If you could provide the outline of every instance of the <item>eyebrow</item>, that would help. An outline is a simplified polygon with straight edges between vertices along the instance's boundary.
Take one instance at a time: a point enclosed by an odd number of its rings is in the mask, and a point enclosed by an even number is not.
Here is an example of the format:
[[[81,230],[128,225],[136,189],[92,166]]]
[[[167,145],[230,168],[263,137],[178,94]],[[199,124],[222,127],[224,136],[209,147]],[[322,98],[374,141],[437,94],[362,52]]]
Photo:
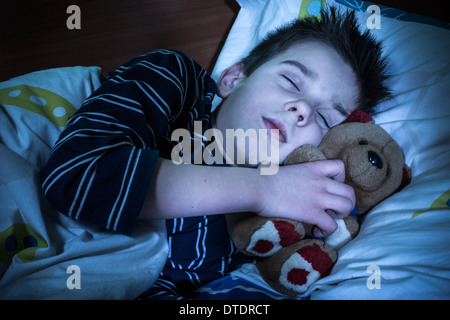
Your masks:
[[[303,64],[295,60],[285,60],[287,61],[283,61],[282,64],[286,64],[295,67],[301,71],[305,76],[314,80],[318,77],[317,73],[316,73],[308,68]]]
[[[344,118],[348,118],[349,114],[347,110],[345,109],[341,103],[334,103],[333,108],[338,111],[342,115],[346,117]]]
[[[295,60],[286,60],[281,62],[283,63],[281,64],[287,64],[291,66],[295,67],[301,71],[305,76],[313,80],[317,79],[318,76],[316,72],[313,71],[308,68],[303,64]],[[349,114],[346,109],[345,109],[341,103],[338,102],[333,104],[333,108],[346,118],[350,115]]]

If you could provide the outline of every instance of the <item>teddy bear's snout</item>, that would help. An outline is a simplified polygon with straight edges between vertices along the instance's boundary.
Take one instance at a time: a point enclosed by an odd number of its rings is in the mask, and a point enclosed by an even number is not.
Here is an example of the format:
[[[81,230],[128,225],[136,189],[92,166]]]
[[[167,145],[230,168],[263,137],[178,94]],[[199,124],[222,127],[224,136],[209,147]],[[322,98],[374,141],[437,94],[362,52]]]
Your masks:
[[[347,182],[351,182],[353,186],[359,189],[367,191],[375,191],[384,183],[388,173],[388,164],[386,161],[385,157],[379,150],[379,148],[369,144],[360,144],[347,149],[340,157],[343,160],[346,167],[346,172]]]

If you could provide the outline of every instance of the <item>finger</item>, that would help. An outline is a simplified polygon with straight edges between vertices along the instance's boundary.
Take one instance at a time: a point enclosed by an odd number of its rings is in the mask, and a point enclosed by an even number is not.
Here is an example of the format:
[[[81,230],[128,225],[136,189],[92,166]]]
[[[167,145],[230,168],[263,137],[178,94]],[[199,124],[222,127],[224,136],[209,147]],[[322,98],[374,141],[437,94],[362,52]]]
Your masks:
[[[354,198],[355,194],[354,193],[354,189],[350,185],[343,183],[345,182],[341,182],[334,180],[328,179],[328,180],[325,185],[325,188],[328,193],[337,195],[349,198],[350,199]]]
[[[327,208],[336,211],[341,214],[345,216],[353,210],[356,204],[356,198],[354,190],[351,186],[331,180],[327,183],[326,188],[327,193],[327,198],[323,200]],[[341,218],[341,216],[338,217]]]
[[[327,237],[331,235],[337,228],[337,225],[334,219],[324,212],[322,212],[320,217],[317,223],[315,228],[313,228],[313,235],[317,237]]]
[[[354,199],[346,197],[334,195],[329,195],[323,203],[324,208],[326,208],[325,212],[333,219],[338,218],[345,218],[354,209],[355,205]]]
[[[323,161],[319,161],[315,162],[319,169],[322,174],[336,181],[343,183],[345,180],[345,168],[344,163],[340,160],[325,160]]]
[[[336,211],[329,209],[325,210],[325,211],[331,218],[336,219],[338,218],[338,213]]]
[[[325,238],[325,237],[320,229],[316,226],[314,226],[313,229],[312,234],[314,237],[321,238]]]

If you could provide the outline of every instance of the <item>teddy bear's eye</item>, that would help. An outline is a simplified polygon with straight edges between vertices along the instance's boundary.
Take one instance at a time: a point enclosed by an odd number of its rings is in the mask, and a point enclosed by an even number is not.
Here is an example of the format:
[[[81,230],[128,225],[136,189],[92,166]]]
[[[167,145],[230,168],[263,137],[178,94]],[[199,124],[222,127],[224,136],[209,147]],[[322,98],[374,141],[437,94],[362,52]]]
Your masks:
[[[360,140],[362,141],[359,141],[359,145],[368,145],[368,142],[364,140]]]
[[[368,159],[370,163],[379,169],[382,169],[383,167],[383,162],[378,154],[372,151],[369,151],[368,154]]]

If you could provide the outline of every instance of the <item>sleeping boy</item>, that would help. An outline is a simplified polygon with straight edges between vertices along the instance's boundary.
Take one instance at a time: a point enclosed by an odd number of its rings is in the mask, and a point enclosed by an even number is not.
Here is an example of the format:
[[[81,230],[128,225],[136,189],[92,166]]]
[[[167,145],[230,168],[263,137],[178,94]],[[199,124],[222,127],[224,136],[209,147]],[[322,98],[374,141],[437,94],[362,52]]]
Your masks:
[[[263,216],[291,218],[314,225],[313,235],[328,236],[337,228],[334,218],[347,216],[355,206],[354,190],[344,183],[344,168],[342,162],[331,160],[280,167],[275,174],[262,174],[257,168],[262,160],[256,156],[256,164],[248,160],[254,151],[248,144],[236,144],[232,153],[226,155],[235,164],[237,155],[244,155],[245,162],[234,165],[199,165],[174,163],[171,156],[179,141],[172,139],[172,133],[179,128],[192,132],[192,142],[204,147],[206,138],[194,130],[194,125],[201,123],[202,132],[213,128],[225,134],[226,129],[266,130],[268,140],[276,139],[280,165],[289,153],[303,144],[318,145],[327,131],[344,120],[352,110],[361,109],[370,113],[379,102],[390,96],[386,84],[386,61],[381,55],[381,45],[368,32],[360,33],[353,13],[339,13],[333,7],[322,13],[322,17],[298,20],[270,34],[244,59],[225,70],[217,83],[194,61],[178,51],[160,50],[135,58],[110,74],[100,87],[68,122],[41,174],[44,193],[58,210],[72,218],[130,236],[138,219],[165,219],[170,249],[168,259],[159,279],[152,289],[156,297],[184,297],[197,288],[226,274],[238,255],[227,232],[224,213],[251,211]],[[211,102],[215,94],[224,99],[221,105],[212,112]]]

